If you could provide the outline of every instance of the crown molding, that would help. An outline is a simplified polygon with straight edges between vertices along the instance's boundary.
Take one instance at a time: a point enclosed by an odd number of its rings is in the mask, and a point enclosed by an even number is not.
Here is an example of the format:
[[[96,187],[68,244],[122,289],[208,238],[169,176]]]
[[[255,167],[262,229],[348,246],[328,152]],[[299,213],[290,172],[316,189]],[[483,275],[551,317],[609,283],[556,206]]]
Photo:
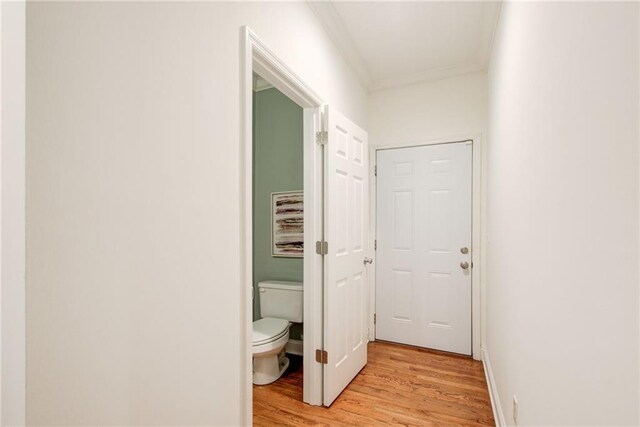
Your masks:
[[[484,71],[483,65],[477,62],[449,67],[434,68],[423,72],[412,74],[380,79],[370,86],[370,92],[375,92],[407,86],[445,79]]]
[[[345,26],[334,7],[330,1],[316,1],[308,0],[307,3],[318,19],[328,35],[341,53],[348,64],[353,70],[359,79],[364,88],[368,90],[371,84],[371,77],[368,68],[363,60]]]
[[[490,62],[502,4],[502,0],[484,2],[484,9],[482,13],[481,44],[477,54],[470,62],[454,66],[435,68],[412,74],[400,74],[381,79],[373,79],[368,67],[364,61],[338,13],[330,0],[322,0],[318,1],[306,0],[309,6],[315,14],[327,33],[347,62],[355,72],[364,88],[370,93],[394,88],[444,79],[474,73],[487,71]]]
[[[502,0],[498,0],[493,2],[486,2],[482,17],[483,21],[482,23],[481,44],[478,59],[484,70],[488,70],[493,50],[501,9],[503,4]]]

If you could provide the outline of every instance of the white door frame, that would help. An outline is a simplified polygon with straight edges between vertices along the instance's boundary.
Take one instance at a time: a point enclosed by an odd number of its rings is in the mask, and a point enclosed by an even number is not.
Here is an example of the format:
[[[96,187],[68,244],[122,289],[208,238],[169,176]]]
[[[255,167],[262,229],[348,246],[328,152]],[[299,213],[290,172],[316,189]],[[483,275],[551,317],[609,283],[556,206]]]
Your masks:
[[[10,2],[4,1],[0,3],[0,36],[2,47],[0,56],[2,80],[0,118],[0,166],[2,177],[0,185],[1,246],[0,261],[0,327],[0,361],[3,369],[0,373],[0,425],[26,426],[26,294],[25,273],[26,269],[25,234],[26,225],[25,155],[26,145],[25,130],[25,95],[26,1],[19,0]]]
[[[240,348],[245,360],[240,364],[241,392],[241,418],[243,425],[252,425],[252,299],[253,279],[252,258],[253,254],[252,239],[252,158],[253,152],[252,129],[252,84],[254,71],[304,109],[305,133],[303,138],[304,148],[304,192],[305,196],[304,231],[304,327],[303,392],[305,402],[314,405],[322,405],[322,365],[315,362],[313,355],[316,348],[322,348],[322,311],[323,305],[322,282],[322,256],[315,253],[314,242],[322,239],[322,147],[315,143],[315,133],[321,126],[319,115],[322,99],[258,38],[246,25],[241,30],[241,53],[240,82],[241,87],[240,154],[240,208],[241,218],[240,307]]]
[[[370,210],[371,214],[370,229],[370,247],[375,247],[376,233],[376,195],[377,183],[375,175],[375,170],[377,163],[377,151],[381,150],[407,148],[414,147],[468,141],[472,141],[473,146],[472,161],[472,261],[473,268],[472,273],[472,355],[474,359],[481,360],[481,345],[484,339],[483,329],[484,325],[484,295],[482,275],[484,261],[482,255],[485,247],[484,240],[483,208],[485,204],[483,200],[484,188],[482,165],[483,167],[482,134],[472,134],[426,141],[402,143],[370,147]],[[371,269],[369,285],[370,295],[369,337],[371,341],[375,341],[375,331],[374,316],[376,305],[376,268]],[[374,261],[377,254],[374,250]]]
[[[2,115],[0,111],[0,425],[2,425],[2,377],[3,379],[2,370],[2,291],[3,284],[2,277],[2,201],[2,151],[4,139],[2,137],[2,128],[3,130]],[[3,37],[2,28],[3,30],[2,21],[2,5],[0,2],[0,46]],[[0,52],[0,82],[2,81],[2,56]],[[2,84],[0,83],[0,106],[1,108],[2,96]]]

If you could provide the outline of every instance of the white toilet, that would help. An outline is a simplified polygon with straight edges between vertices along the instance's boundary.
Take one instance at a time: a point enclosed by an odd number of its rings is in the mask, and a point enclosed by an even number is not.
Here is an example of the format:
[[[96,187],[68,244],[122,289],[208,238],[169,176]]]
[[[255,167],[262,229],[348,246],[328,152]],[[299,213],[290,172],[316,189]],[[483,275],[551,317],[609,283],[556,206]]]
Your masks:
[[[289,360],[285,354],[285,348],[289,338],[289,331],[290,323],[301,323],[303,319],[303,288],[302,283],[296,282],[272,281],[264,281],[258,283],[260,307],[262,318],[253,322],[253,383],[257,385],[265,385],[273,382],[281,376],[289,365]]]

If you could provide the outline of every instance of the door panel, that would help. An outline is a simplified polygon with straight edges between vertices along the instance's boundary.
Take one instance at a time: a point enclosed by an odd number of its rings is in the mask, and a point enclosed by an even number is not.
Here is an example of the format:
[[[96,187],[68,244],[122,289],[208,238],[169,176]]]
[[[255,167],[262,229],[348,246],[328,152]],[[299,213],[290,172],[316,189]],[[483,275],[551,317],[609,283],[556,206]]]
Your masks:
[[[471,355],[471,275],[472,143],[455,143],[377,151],[377,229],[376,338],[396,342]],[[469,268],[461,268],[463,262],[468,262]],[[470,249],[465,255],[461,251],[463,247]]]
[[[366,270],[363,260],[367,254],[365,246],[368,221],[367,148],[367,133],[340,114],[327,108],[328,139],[325,150],[325,237],[328,243],[328,253],[325,257],[325,276],[324,347],[328,355],[328,361],[324,368],[324,404],[328,407],[364,366],[367,360],[366,299],[368,294],[366,285]]]

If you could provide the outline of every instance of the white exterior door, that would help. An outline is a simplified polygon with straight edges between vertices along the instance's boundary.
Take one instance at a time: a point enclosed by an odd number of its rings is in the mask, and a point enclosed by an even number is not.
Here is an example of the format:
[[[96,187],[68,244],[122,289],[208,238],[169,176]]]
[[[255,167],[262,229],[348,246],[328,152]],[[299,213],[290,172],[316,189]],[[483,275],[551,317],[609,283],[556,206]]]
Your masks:
[[[472,147],[471,141],[397,149],[381,150],[377,152],[377,179],[376,326],[376,339],[471,355],[471,317]]]
[[[327,123],[328,136],[325,148],[325,238],[328,243],[328,252],[325,257],[324,334],[324,348],[327,353],[327,362],[323,369],[324,394],[323,399],[324,405],[329,406],[365,365],[367,361],[367,346],[368,338],[366,316],[368,306],[367,302],[366,267],[363,261],[368,254],[366,248],[368,225],[368,154],[367,133],[340,114],[327,108],[325,119]]]

